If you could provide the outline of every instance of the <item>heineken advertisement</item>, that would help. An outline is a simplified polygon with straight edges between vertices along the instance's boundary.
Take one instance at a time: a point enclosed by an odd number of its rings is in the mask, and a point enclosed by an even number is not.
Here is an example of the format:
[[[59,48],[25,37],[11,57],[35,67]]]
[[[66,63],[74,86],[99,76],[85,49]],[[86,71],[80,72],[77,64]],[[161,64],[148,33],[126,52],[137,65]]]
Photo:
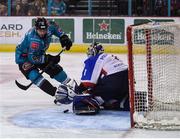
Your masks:
[[[151,44],[153,45],[157,44],[162,45],[162,44],[173,45],[174,41],[174,34],[172,34],[172,33],[165,30],[161,28],[157,29],[159,28],[155,28],[151,30]],[[135,44],[145,44],[145,30],[140,29],[136,29],[134,34],[137,34],[135,35],[134,36],[134,40],[133,38]],[[174,22],[174,20],[172,19],[149,19],[151,20],[147,19],[135,19],[134,22],[134,24],[140,24],[147,23],[152,21],[157,22]]]
[[[121,44],[123,44],[125,42],[125,38],[124,34],[125,30],[125,26],[124,19],[109,19],[106,18],[102,19],[83,19],[83,43],[90,43],[94,41],[97,41],[103,43]]]
[[[61,19],[51,19],[53,18],[49,19],[47,18],[49,21],[52,20],[56,22],[63,31],[64,32],[68,35],[70,39],[74,42],[74,19],[68,19],[70,18],[66,19],[65,18]],[[52,36],[52,43],[59,43],[59,38],[58,38],[54,36]],[[32,20],[32,25],[34,25],[35,19]]]
[[[137,24],[141,24],[151,22],[174,22],[174,20],[172,19],[134,19],[134,24],[136,25]]]

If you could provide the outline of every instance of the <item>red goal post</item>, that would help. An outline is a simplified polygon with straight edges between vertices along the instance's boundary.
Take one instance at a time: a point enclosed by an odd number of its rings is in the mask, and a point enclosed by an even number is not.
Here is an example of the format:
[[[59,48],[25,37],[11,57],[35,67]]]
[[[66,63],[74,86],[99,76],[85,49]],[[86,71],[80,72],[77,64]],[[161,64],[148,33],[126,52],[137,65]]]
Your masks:
[[[137,25],[128,26],[127,31],[128,54],[129,74],[129,83],[130,103],[131,127],[147,128],[160,129],[180,129],[180,24],[171,22],[159,23],[154,23],[152,22],[147,24]]]

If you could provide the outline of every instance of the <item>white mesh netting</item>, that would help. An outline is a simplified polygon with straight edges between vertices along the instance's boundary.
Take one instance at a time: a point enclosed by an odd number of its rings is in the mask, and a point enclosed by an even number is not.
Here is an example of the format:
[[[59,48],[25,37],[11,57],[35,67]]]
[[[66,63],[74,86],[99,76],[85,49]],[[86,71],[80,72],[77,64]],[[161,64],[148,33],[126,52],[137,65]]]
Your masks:
[[[133,41],[132,50],[133,54],[132,57],[133,61],[134,77],[134,91],[135,98],[134,102],[135,106],[133,115],[134,121],[136,127],[146,128],[163,129],[180,129],[180,24],[170,23],[160,23],[156,24],[150,23],[149,24],[136,26],[132,27],[132,43]]]

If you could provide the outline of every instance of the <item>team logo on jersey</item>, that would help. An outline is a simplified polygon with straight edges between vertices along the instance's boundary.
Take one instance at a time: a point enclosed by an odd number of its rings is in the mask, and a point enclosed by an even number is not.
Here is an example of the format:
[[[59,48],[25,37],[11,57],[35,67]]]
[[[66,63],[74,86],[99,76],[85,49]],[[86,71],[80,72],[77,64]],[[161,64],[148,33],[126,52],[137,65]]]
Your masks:
[[[29,62],[25,62],[22,67],[24,71],[26,71],[32,68],[33,66],[35,66],[30,63]]]
[[[33,61],[37,62],[41,62],[41,58],[38,56],[34,56],[32,57]]]
[[[31,44],[31,48],[34,49],[38,49],[39,47],[39,43],[35,42],[32,42]]]

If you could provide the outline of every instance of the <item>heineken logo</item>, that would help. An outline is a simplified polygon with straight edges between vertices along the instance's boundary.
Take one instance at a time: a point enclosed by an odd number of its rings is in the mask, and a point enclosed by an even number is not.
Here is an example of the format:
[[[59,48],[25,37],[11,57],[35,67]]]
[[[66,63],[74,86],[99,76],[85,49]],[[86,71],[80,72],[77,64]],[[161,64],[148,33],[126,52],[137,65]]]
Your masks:
[[[124,34],[125,28],[124,19],[84,19],[83,22],[83,42],[86,43],[90,43],[94,41],[97,41],[103,43],[110,43],[117,44],[124,43]]]
[[[119,34],[109,34],[111,33],[104,34],[100,34],[97,32],[95,33],[89,32],[86,33],[87,39],[121,39],[121,36],[123,35]]]
[[[104,31],[102,30],[108,31],[109,24],[106,23],[104,19],[103,22],[98,24],[100,28],[100,31]]]
[[[151,29],[151,34],[149,35],[150,37],[151,45],[155,45],[157,44],[162,45],[166,44],[167,45],[173,45],[174,43],[174,34],[171,32],[169,32],[163,29],[164,28],[161,28],[157,29]],[[134,37],[133,41],[134,39],[134,42],[132,43],[137,44],[145,44],[146,42],[146,35],[145,31],[142,31],[142,29],[138,29],[134,31],[135,36],[134,34],[133,38]],[[172,32],[173,27],[171,30]]]

